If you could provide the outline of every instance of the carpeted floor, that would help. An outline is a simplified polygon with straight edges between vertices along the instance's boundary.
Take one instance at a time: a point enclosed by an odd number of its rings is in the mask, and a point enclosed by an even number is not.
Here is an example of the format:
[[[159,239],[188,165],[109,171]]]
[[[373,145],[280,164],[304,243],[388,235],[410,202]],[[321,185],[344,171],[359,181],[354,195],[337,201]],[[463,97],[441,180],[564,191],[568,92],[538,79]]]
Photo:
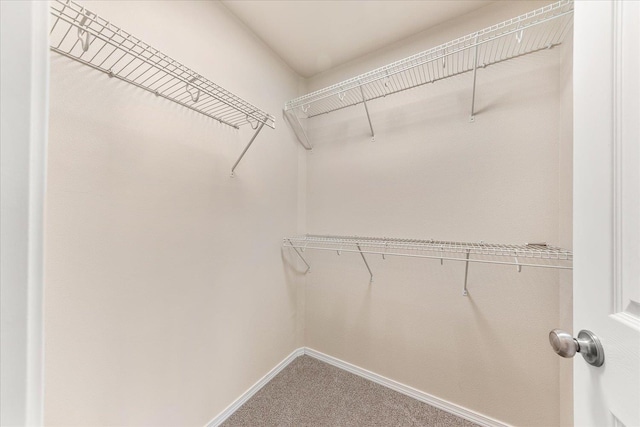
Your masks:
[[[306,426],[394,426],[473,427],[477,425],[424,403],[308,356],[300,356],[275,377],[232,415],[222,426],[226,427],[291,426],[299,427]]]

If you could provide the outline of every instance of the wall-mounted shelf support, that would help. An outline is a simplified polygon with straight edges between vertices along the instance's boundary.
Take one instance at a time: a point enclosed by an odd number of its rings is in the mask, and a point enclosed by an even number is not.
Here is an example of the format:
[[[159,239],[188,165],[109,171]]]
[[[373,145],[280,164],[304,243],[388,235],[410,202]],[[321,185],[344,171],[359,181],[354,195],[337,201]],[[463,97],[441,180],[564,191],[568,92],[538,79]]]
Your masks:
[[[545,268],[571,270],[573,256],[571,251],[538,243],[534,244],[515,245],[478,243],[469,243],[445,241],[341,236],[306,235],[297,237],[288,237],[283,240],[283,247],[293,248],[302,259],[299,250],[307,250],[336,251],[339,255],[343,252],[351,252],[360,254],[369,272],[372,283],[373,274],[364,254],[382,255],[384,259],[389,256],[420,258],[440,260],[441,264],[445,260],[465,262],[465,271],[462,295],[468,295],[467,283],[470,263],[480,263],[516,266],[519,272],[525,267]],[[520,262],[521,258],[528,259],[526,263]]]
[[[356,245],[361,256],[370,275],[370,283],[373,283],[373,274],[369,265],[363,253],[359,243],[356,244]]]
[[[264,125],[264,123],[260,123],[256,131],[246,146],[233,166],[231,170],[231,177],[235,177],[234,172],[239,163],[242,159],[247,151],[250,147],[254,141],[255,139],[262,129]]]
[[[295,247],[291,242],[291,240],[289,240],[289,242],[294,250],[298,256],[304,263],[307,267],[306,271],[303,273],[306,274],[311,271],[311,267],[306,260],[302,255],[299,249],[300,248]]]
[[[301,122],[295,110],[284,110],[284,116],[287,121],[290,125],[295,135],[299,142],[306,150],[311,151],[313,147]]]
[[[467,286],[468,278],[469,258],[470,254],[470,250],[467,250],[465,258],[466,259],[465,266],[465,273],[463,290],[462,295],[467,297],[468,293]]]
[[[370,127],[372,139],[372,142],[375,141],[375,134],[373,129],[371,120],[365,95],[363,91],[362,86],[360,86],[360,90],[364,107]]]
[[[258,130],[242,153],[242,157],[264,125],[275,129],[275,118],[236,95],[228,91],[120,28],[71,0],[51,0],[50,12],[52,16],[49,37],[51,50],[75,61],[173,102],[213,119],[219,123],[238,129],[247,124]],[[239,158],[232,170],[236,168]]]
[[[475,100],[476,86],[477,68],[478,54],[477,35],[474,42],[475,46],[473,56],[473,82],[472,95],[470,115],[470,122],[475,122]]]

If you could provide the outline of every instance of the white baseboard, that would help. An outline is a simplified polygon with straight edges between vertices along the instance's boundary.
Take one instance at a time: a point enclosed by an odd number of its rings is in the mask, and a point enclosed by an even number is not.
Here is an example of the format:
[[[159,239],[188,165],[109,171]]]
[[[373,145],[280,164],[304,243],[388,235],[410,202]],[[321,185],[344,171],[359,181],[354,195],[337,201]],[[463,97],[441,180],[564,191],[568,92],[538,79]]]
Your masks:
[[[252,386],[226,408],[209,422],[205,427],[216,427],[220,425],[257,392],[294,360],[298,357],[304,355],[304,346],[295,350]]]
[[[220,425],[257,392],[295,359],[300,356],[307,355],[336,367],[364,378],[442,410],[485,427],[510,427],[507,424],[465,408],[385,377],[336,358],[307,347],[302,347],[294,351],[214,418],[205,427],[216,427]]]
[[[406,385],[377,374],[357,366],[320,352],[307,347],[304,350],[304,354],[369,380],[403,394],[447,412],[485,427],[509,427],[509,425],[471,410],[452,403]]]

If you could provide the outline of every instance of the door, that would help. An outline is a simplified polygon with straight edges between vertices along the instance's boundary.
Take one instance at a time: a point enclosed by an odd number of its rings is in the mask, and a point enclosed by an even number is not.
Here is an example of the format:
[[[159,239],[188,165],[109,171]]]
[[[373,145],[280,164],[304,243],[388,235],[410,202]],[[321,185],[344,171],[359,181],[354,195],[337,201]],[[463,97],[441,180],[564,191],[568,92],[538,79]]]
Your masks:
[[[640,1],[610,1],[576,2],[574,29],[574,328],[591,330],[600,340],[604,351],[604,363],[600,368],[589,365],[581,356],[574,359],[574,418],[576,426],[640,426],[640,134],[640,64]]]

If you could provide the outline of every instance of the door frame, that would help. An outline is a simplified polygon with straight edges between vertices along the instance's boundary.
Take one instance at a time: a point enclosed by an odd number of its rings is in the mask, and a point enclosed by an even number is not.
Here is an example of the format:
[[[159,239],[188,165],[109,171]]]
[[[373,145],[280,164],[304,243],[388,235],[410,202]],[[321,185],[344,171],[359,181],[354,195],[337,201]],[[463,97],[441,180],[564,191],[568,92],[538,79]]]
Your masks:
[[[0,419],[2,425],[16,425],[39,426],[43,424],[44,379],[43,374],[44,327],[43,323],[44,265],[43,259],[44,213],[49,96],[49,38],[48,34],[49,4],[42,0],[0,2],[2,35],[1,62],[2,87],[1,130],[2,171],[1,188],[1,255],[2,275],[1,285],[2,303],[1,317],[2,357],[1,382],[2,412]]]

